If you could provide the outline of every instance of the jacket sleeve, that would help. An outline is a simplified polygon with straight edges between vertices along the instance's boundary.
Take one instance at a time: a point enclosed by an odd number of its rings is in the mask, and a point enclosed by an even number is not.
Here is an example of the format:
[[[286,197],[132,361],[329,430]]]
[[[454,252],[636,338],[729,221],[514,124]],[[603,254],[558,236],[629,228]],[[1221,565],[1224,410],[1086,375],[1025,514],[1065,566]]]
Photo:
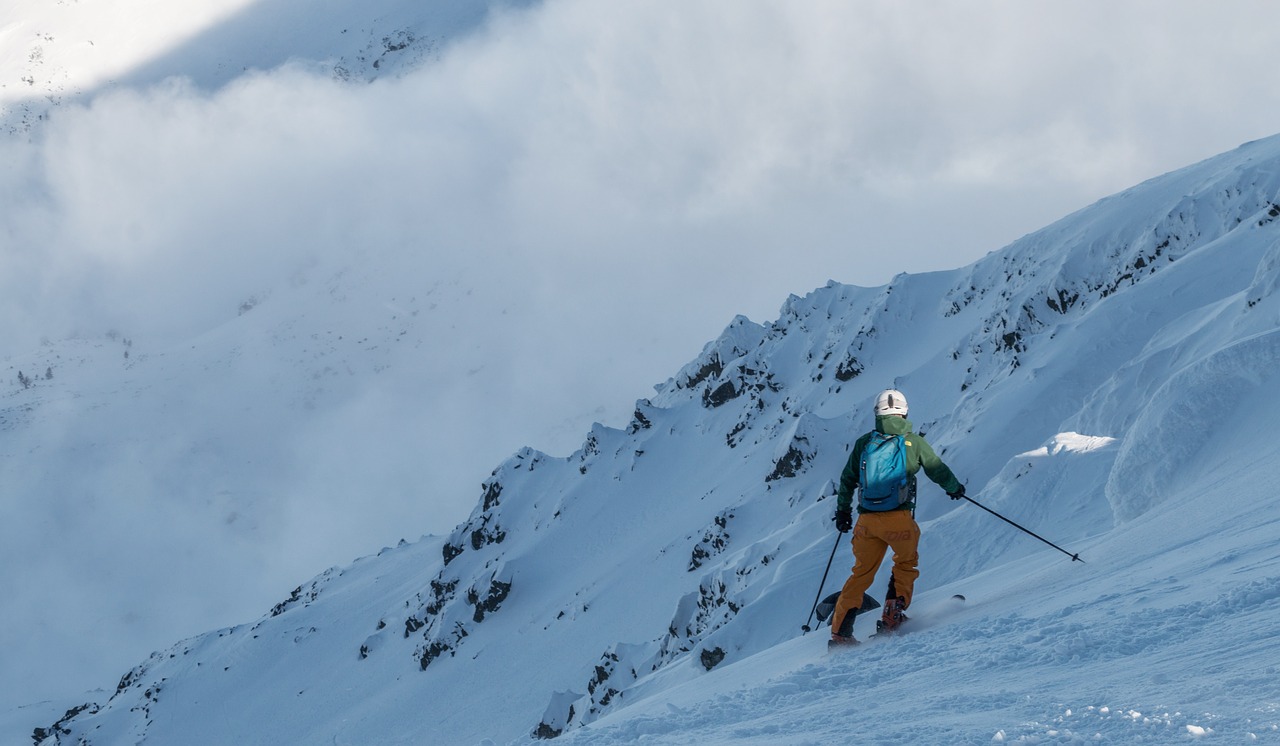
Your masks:
[[[841,474],[837,497],[837,510],[850,510],[853,502],[853,495],[860,482],[860,459],[864,444],[864,439],[860,438],[855,444],[848,460]]]
[[[962,486],[951,470],[937,455],[929,444],[921,437],[917,435],[914,439],[917,444],[920,464],[928,478],[937,484],[948,493],[954,492]]]

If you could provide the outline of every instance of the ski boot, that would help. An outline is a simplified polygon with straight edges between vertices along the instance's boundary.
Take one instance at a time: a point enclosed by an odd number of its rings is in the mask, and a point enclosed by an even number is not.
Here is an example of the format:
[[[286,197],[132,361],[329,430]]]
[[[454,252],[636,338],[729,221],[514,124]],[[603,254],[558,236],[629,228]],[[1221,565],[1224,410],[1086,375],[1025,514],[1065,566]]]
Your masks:
[[[831,639],[828,644],[828,650],[832,651],[850,647],[857,645],[860,642],[854,637],[853,633],[854,621],[857,614],[857,610],[849,610],[843,619],[839,629],[832,629]]]
[[[886,599],[884,605],[881,619],[877,621],[877,634],[892,633],[904,622],[909,619],[905,614],[905,600],[901,597]]]

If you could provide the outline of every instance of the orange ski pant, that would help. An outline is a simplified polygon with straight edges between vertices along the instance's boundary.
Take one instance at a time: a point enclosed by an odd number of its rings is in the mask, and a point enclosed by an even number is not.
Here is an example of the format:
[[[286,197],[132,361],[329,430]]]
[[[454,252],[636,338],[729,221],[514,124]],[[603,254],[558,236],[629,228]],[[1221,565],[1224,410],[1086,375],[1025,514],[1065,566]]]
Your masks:
[[[893,548],[894,560],[891,584],[892,594],[904,598],[904,606],[910,606],[914,584],[919,575],[918,567],[918,548],[921,532],[909,510],[894,510],[884,512],[860,514],[853,530],[852,545],[855,562],[851,575],[844,585],[832,616],[832,629],[836,632],[840,629],[846,614],[861,607],[863,595],[871,586],[887,550]]]

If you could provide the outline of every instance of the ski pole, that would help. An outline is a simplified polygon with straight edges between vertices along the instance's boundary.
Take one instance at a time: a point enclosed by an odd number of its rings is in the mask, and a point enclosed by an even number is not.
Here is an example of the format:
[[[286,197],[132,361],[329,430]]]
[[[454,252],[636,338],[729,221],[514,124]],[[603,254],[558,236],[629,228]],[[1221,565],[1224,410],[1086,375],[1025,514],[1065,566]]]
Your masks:
[[[808,633],[811,629],[809,623],[812,619],[815,611],[821,597],[830,568],[844,532],[840,531],[838,535],[827,564],[812,608],[809,616],[802,628],[802,634]]]
[[[1073,561],[1085,562],[1078,555],[1071,553],[1000,514],[981,504],[966,495],[964,499],[982,509],[1026,533],[1071,557]]]

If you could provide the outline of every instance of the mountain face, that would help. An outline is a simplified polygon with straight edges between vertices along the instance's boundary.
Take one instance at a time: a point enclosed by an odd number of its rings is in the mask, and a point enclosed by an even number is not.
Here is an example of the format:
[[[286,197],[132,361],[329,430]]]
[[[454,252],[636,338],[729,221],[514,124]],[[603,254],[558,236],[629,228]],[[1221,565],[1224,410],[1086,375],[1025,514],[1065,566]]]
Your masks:
[[[777,321],[762,325],[740,317],[637,407],[625,430],[594,426],[579,451],[564,459],[524,449],[493,470],[470,517],[449,535],[403,544],[307,581],[255,623],[217,630],[156,653],[123,676],[115,692],[35,731],[35,743],[457,743],[565,736],[626,717],[628,708],[734,667],[798,637],[832,548],[835,483],[855,438],[871,426],[874,395],[890,385],[906,392],[915,424],[977,500],[1083,556],[1115,557],[1142,527],[1160,525],[1161,550],[1208,541],[1205,522],[1168,520],[1208,494],[1218,515],[1276,521],[1279,511],[1245,492],[1217,495],[1219,476],[1280,463],[1268,432],[1278,408],[1271,393],[1280,351],[1280,142],[1278,136],[1158,178],[1091,206],[959,270],[899,277],[879,289],[830,284],[784,303]],[[1060,574],[1085,571],[1044,545],[968,505],[953,503],[922,477],[919,517],[924,529],[919,603],[969,586],[993,589],[1058,562]],[[1158,564],[1125,572],[1100,564],[1097,593],[1133,594],[1162,576]],[[1046,617],[1064,613],[1049,590],[1024,587],[999,610],[1036,605]],[[1237,610],[1275,601],[1271,583],[1232,598]],[[839,545],[828,591],[843,581],[849,550]],[[1184,598],[1214,591],[1190,576]],[[1269,551],[1264,541],[1243,561]]]

